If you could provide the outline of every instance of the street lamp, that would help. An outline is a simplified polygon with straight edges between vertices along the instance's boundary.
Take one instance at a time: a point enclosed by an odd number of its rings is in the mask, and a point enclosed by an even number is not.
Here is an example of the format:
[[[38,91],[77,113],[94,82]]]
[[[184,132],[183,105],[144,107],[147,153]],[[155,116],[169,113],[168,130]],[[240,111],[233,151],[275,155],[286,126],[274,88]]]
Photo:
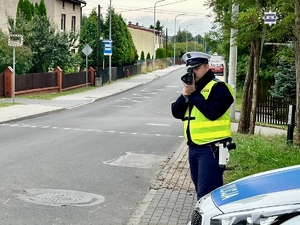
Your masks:
[[[155,69],[155,65],[156,53],[155,49],[156,41],[155,26],[156,22],[155,20],[156,12],[156,4],[160,2],[164,1],[166,0],[161,0],[157,1],[154,5],[154,24],[153,31],[154,29],[153,42],[153,72]]]
[[[177,17],[184,15],[186,14],[184,13],[178,15],[175,17],[175,21],[174,36],[174,59],[173,63],[174,67],[176,64],[175,60],[176,60],[175,56],[176,58],[176,35],[177,37],[176,28],[176,21]]]
[[[188,28],[190,25],[194,25],[193,24],[189,24],[188,26],[187,24],[186,31],[186,51],[187,53],[187,49],[188,35]]]

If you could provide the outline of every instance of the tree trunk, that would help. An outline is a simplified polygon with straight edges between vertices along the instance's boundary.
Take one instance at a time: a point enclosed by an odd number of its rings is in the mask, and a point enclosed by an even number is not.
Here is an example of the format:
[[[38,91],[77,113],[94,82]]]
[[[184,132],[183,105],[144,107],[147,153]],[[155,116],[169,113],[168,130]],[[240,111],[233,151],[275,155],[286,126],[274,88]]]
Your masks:
[[[238,125],[238,129],[237,132],[239,133],[246,134],[249,132],[250,124],[250,114],[252,102],[253,82],[253,77],[254,57],[254,47],[252,43],[251,45],[250,52],[250,56],[247,74],[245,80],[244,84],[243,89],[242,103],[240,116]]]
[[[295,46],[295,56],[296,74],[296,117],[295,115],[296,123],[296,127],[295,144],[299,145],[300,143],[300,0],[295,0],[295,29],[294,34],[295,32],[295,38],[294,42]]]
[[[259,75],[260,62],[261,48],[261,38],[258,38],[253,41],[254,43],[254,71],[253,84],[253,88],[252,103],[250,117],[250,126],[249,133],[254,135],[255,131],[256,115],[256,111],[258,94],[257,87],[258,87]]]

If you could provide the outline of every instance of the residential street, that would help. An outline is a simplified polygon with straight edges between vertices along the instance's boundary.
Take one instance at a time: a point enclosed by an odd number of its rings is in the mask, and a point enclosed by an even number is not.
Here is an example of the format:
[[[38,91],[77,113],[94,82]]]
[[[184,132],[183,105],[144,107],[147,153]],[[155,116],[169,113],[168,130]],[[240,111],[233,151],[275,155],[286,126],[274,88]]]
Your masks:
[[[5,124],[1,126],[1,190],[0,195],[3,205],[0,210],[1,224],[125,224],[145,197],[161,166],[169,159],[182,143],[181,122],[174,119],[170,113],[170,104],[178,95],[177,90],[180,83],[180,73],[174,72],[137,88],[81,106],[34,118]]]

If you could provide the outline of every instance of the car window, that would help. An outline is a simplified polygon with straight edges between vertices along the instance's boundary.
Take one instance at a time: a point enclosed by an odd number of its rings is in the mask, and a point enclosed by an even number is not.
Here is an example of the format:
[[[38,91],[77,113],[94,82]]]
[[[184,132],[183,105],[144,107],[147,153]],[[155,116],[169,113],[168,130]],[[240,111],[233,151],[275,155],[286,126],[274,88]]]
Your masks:
[[[300,223],[300,215],[296,215],[298,216],[293,217],[290,219],[280,224],[283,225],[299,225]]]

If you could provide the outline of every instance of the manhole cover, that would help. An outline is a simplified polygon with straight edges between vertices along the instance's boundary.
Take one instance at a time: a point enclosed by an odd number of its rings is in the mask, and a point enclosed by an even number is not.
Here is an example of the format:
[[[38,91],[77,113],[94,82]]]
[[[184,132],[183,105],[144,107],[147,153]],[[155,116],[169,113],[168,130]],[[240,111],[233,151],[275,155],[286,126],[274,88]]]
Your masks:
[[[106,199],[103,196],[95,194],[71,190],[51,189],[26,189],[28,190],[24,190],[22,194],[18,194],[19,199],[34,203],[39,204],[54,206],[88,206],[100,204]]]

